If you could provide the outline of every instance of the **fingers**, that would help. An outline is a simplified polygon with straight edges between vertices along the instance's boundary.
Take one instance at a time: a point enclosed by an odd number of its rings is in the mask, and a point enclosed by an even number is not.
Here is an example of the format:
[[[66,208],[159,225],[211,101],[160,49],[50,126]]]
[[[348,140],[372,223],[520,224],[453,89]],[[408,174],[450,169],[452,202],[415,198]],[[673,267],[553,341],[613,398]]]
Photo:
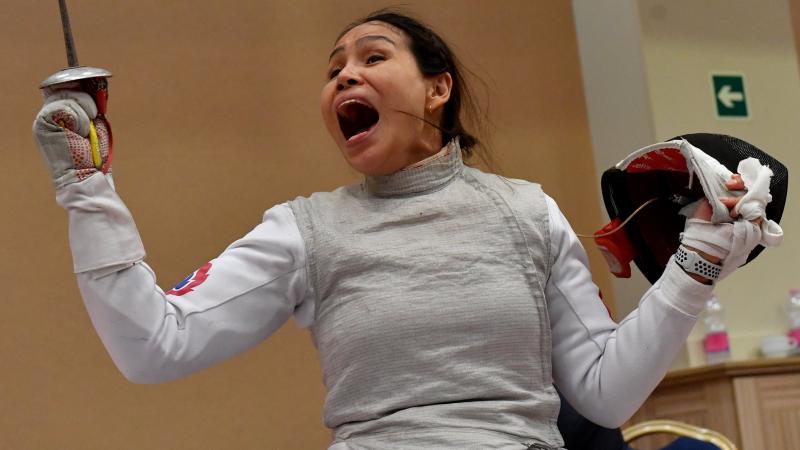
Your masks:
[[[90,127],[90,119],[86,112],[75,101],[69,100],[57,100],[45,105],[42,109],[37,117],[35,127],[42,130],[46,130],[50,132],[57,131],[61,128],[66,129],[80,136],[84,137],[88,136]]]
[[[81,84],[79,80],[66,82],[59,83],[42,88],[42,92],[45,99],[50,96],[56,92],[64,90],[68,90],[81,91]]]
[[[745,190],[745,184],[740,174],[733,174],[730,180],[725,182],[725,187],[731,191],[738,191]],[[732,218],[736,218],[740,215],[734,210],[739,200],[737,197],[720,197],[719,199],[730,211],[730,215]]]
[[[90,119],[94,119],[97,115],[98,112],[97,107],[92,97],[88,93],[75,90],[61,89],[50,93],[45,99],[45,105],[61,100],[74,101],[86,114]]]
[[[730,209],[734,208],[740,199],[736,197],[720,197],[720,200],[723,204],[724,205]]]
[[[705,221],[710,221],[713,213],[712,207],[706,198],[703,198],[698,204],[692,218],[701,219]]]
[[[740,198],[726,197],[720,197],[720,201],[730,210],[730,216],[735,219],[735,218],[739,218],[740,214],[734,210],[736,206],[740,200]],[[758,226],[762,223],[763,219],[759,217],[750,221]]]
[[[731,179],[725,182],[725,187],[729,190],[745,190],[745,184],[740,174],[733,174]]]
[[[738,217],[738,213],[734,211],[734,209],[740,198],[732,197],[720,197],[719,199],[721,203],[729,209],[731,218],[735,218]]]

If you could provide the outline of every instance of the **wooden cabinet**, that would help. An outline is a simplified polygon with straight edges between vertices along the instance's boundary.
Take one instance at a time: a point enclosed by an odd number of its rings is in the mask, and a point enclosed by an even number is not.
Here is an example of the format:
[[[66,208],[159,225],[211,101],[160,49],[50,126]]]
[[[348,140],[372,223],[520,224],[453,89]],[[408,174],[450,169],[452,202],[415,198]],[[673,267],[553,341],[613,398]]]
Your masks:
[[[655,419],[673,419],[719,431],[734,441],[741,450],[800,450],[800,357],[778,359],[765,359],[724,363],[705,367],[680,370],[669,373],[627,425]],[[648,450],[661,448],[673,439],[667,436],[653,436],[636,440],[636,449]]]

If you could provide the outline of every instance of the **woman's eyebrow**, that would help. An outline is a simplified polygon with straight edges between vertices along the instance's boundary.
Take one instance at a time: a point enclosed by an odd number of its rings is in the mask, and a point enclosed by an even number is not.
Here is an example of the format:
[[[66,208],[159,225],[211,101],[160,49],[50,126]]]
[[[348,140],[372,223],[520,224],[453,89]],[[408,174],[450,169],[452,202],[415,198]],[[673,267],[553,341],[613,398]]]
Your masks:
[[[381,35],[367,35],[363,36],[356,40],[355,45],[357,47],[363,46],[366,42],[378,40],[383,40],[388,42],[396,47],[396,43],[388,37]],[[329,56],[329,61],[338,53],[344,50],[344,46],[338,46],[333,50]]]

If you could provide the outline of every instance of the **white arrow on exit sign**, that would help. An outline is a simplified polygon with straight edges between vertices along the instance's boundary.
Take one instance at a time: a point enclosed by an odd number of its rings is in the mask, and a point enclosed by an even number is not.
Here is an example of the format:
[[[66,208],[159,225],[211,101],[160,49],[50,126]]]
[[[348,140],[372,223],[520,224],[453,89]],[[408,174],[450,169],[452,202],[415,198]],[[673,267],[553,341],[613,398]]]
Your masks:
[[[749,94],[745,86],[744,74],[740,73],[711,72],[712,89],[711,93],[715,104],[717,118],[724,119],[747,119],[750,117],[748,108]]]
[[[731,85],[724,85],[717,94],[717,97],[724,106],[728,108],[733,108],[735,102],[744,100],[744,96],[742,92],[733,92]]]

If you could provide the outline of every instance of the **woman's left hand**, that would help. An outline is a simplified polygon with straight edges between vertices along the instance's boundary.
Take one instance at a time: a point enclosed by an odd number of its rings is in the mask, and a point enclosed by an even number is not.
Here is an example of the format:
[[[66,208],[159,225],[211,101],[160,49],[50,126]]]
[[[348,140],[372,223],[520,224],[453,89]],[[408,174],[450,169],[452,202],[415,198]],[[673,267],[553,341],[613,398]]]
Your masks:
[[[682,244],[688,249],[696,252],[705,259],[712,263],[725,265],[730,262],[728,258],[734,239],[744,240],[737,247],[744,245],[747,250],[746,256],[760,242],[762,218],[757,218],[747,223],[740,219],[733,223],[714,224],[710,222],[713,213],[712,208],[707,199],[703,199],[699,204],[692,218],[687,220],[686,227],[682,237]],[[724,184],[729,191],[744,191],[746,187],[741,175],[735,174]],[[737,219],[739,215],[736,211],[736,207],[741,197],[720,197],[719,201],[728,208],[733,219]],[[711,280],[696,274],[688,274],[697,280],[708,284]],[[724,269],[721,278],[734,270],[736,267]],[[740,227],[739,233],[735,233],[734,227]],[[742,222],[741,226],[735,223]]]
[[[734,174],[729,181],[725,183],[726,188],[731,191],[742,191],[746,190],[745,184],[740,174]],[[739,213],[735,210],[736,206],[741,199],[741,197],[720,197],[720,201],[729,209],[731,217],[735,219],[739,217]],[[756,225],[761,225],[763,218],[759,217],[750,221]],[[710,220],[711,215],[705,220]],[[709,213],[710,211],[710,204],[709,206]],[[707,200],[705,204],[708,204]]]

